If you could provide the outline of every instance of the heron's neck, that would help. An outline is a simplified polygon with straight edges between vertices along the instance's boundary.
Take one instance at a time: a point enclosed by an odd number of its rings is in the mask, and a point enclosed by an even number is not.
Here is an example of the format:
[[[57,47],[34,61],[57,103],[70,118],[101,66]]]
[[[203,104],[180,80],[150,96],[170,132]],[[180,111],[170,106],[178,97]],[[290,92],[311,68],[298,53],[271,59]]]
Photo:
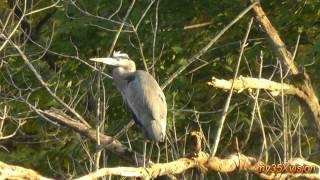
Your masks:
[[[136,67],[134,62],[130,60],[129,60],[125,66],[124,69],[126,72],[135,72],[136,71]]]
[[[121,63],[118,67],[114,68],[113,72],[113,76],[115,79],[119,79],[126,80],[129,78],[131,78],[136,70],[136,67],[134,62],[130,60],[128,60],[126,61]]]
[[[125,69],[121,67],[117,67],[113,69],[113,78],[115,79],[119,79],[126,80],[132,76],[133,76],[133,75],[135,71],[135,67],[130,69]]]

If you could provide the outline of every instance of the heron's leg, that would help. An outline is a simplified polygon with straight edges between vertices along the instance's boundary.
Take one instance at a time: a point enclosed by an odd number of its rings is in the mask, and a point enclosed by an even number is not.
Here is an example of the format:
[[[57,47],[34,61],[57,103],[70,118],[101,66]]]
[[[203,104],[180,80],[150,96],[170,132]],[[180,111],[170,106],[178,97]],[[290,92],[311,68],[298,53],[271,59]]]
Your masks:
[[[158,142],[156,142],[156,145],[158,150],[157,163],[159,163],[160,159],[160,152],[161,154],[160,149]]]
[[[153,141],[152,141],[149,153],[148,159],[151,159],[153,151],[154,143]]]
[[[143,166],[145,169],[146,159],[146,151],[147,145],[147,141],[144,141],[143,144]]]

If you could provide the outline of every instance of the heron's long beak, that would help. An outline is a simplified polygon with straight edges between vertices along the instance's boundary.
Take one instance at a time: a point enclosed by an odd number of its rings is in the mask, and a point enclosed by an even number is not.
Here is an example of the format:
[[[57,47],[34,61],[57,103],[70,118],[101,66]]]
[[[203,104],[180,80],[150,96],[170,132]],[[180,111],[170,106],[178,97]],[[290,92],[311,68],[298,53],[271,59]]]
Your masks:
[[[91,61],[99,62],[109,65],[115,66],[119,66],[119,61],[117,59],[113,58],[90,58]]]

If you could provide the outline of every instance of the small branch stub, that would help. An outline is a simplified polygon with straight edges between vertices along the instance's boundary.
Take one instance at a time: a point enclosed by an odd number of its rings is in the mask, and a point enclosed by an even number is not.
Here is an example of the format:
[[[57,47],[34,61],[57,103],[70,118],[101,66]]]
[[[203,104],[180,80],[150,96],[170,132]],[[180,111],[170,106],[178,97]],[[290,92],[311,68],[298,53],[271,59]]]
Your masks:
[[[191,134],[191,143],[192,149],[191,156],[197,156],[201,151],[202,143],[201,143],[203,135],[202,133],[197,131],[193,131]]]

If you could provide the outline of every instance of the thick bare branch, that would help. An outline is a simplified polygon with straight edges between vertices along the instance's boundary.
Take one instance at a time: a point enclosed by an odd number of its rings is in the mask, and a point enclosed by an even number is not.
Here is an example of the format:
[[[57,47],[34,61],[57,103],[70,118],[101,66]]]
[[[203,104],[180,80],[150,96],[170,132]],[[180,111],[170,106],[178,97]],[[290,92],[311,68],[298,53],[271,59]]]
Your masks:
[[[272,25],[268,18],[264,12],[260,4],[257,4],[253,9],[255,13],[256,17],[256,19],[265,31],[275,51],[282,62],[286,64],[287,69],[288,69],[294,74],[298,74],[299,72],[298,68],[297,67],[292,60],[292,54],[286,49],[286,45],[285,44],[280,37],[277,31]]]
[[[297,178],[320,179],[320,175],[317,173],[317,169],[319,169],[319,165],[303,160],[305,159],[298,158],[290,160],[287,164],[277,164],[267,165],[261,161],[257,161],[257,159],[252,157],[246,156],[242,154],[238,153],[239,154],[233,154],[223,159],[217,157],[213,157],[208,160],[207,168],[213,171],[215,171],[227,173],[232,172],[237,170],[242,171],[252,172],[264,179],[280,179]]]
[[[106,176],[111,175],[130,177],[141,177],[145,179],[149,179],[167,175],[175,175],[180,174],[188,170],[195,168],[199,169],[203,172],[207,171],[228,173],[237,171],[250,172],[255,174],[264,179],[278,179],[297,178],[320,179],[320,174],[316,172],[319,167],[319,165],[309,162],[299,158],[293,159],[286,164],[277,164],[267,165],[260,161],[257,161],[255,158],[246,156],[242,154],[236,153],[225,158],[211,157],[210,159],[207,153],[199,152],[197,157],[183,158],[167,163],[154,164],[147,168],[137,167],[125,167],[103,168],[94,172],[78,178],[77,180],[91,179],[95,179]],[[49,179],[38,174],[37,172],[17,166],[10,165],[0,162],[0,178],[19,179]]]
[[[78,121],[76,121],[67,115],[60,111],[56,110],[46,110],[48,111],[37,110],[41,113],[46,117],[55,122],[63,126],[70,128],[75,131],[84,136],[96,142],[97,142],[97,134],[96,129],[88,127],[82,123]],[[114,138],[100,133],[100,144],[108,150],[114,153],[120,158],[127,162],[128,162],[133,165],[137,165],[139,166],[143,164],[143,156],[130,149],[129,149]]]
[[[20,180],[22,179],[27,180],[52,180],[49,178],[45,178],[47,177],[42,176],[38,173],[33,170],[27,169],[22,167],[11,165],[9,165],[0,161],[0,179]]]
[[[301,89],[301,93],[298,95],[300,100],[306,109],[307,109],[312,113],[314,121],[316,125],[317,129],[318,137],[320,137],[320,108],[319,101],[317,97],[311,84],[311,81],[308,75],[304,71],[299,70],[293,61],[293,57],[291,53],[287,50],[285,44],[281,39],[278,33],[269,20],[262,8],[260,4],[256,4],[253,9],[255,15],[258,22],[262,27],[266,33],[274,50],[278,56],[282,63],[286,65],[285,67],[293,74],[293,84],[296,84],[297,88]],[[256,2],[255,0],[251,0],[251,2]]]
[[[281,164],[268,166],[255,158],[246,156],[242,154],[238,153],[233,154],[225,158],[212,157],[208,154],[202,151],[201,150],[202,133],[198,132],[191,133],[192,138],[193,152],[191,152],[190,157],[182,158],[166,163],[153,164],[146,168],[138,167],[125,167],[103,168],[79,178],[76,180],[95,179],[110,175],[114,175],[128,177],[140,177],[146,179],[150,179],[166,175],[175,175],[180,174],[188,170],[196,168],[200,170],[203,174],[208,171],[216,172],[214,171],[227,173],[237,171],[241,171],[254,173],[264,179],[284,179],[292,177],[298,178],[301,177],[316,179],[320,179],[320,174],[315,171],[320,168],[320,166],[311,162],[306,161],[300,158],[293,159],[286,164]],[[9,175],[4,177],[12,178],[11,177],[7,172],[14,168],[21,170],[18,174],[23,175],[29,173],[31,179],[48,179],[31,170],[15,166],[11,166],[0,162],[0,175]],[[65,116],[54,112],[43,112],[51,118],[52,115]],[[75,122],[76,124],[71,123],[67,119],[68,125],[73,124],[73,129],[79,129],[79,122]],[[65,119],[65,117],[58,117],[61,119]],[[17,177],[17,173],[12,175]],[[63,120],[62,124],[66,122]]]
[[[215,88],[218,88],[226,90],[230,90],[233,82],[234,84],[234,91],[239,92],[239,93],[245,90],[249,91],[249,92],[255,89],[263,89],[270,92],[273,96],[276,96],[281,95],[281,91],[283,90],[285,95],[294,95],[298,96],[301,92],[302,91],[292,85],[284,83],[283,84],[266,79],[260,78],[261,79],[257,78],[246,77],[240,76],[240,77],[234,80],[232,79],[228,81],[227,80],[219,79],[212,77],[212,81],[207,84]]]

